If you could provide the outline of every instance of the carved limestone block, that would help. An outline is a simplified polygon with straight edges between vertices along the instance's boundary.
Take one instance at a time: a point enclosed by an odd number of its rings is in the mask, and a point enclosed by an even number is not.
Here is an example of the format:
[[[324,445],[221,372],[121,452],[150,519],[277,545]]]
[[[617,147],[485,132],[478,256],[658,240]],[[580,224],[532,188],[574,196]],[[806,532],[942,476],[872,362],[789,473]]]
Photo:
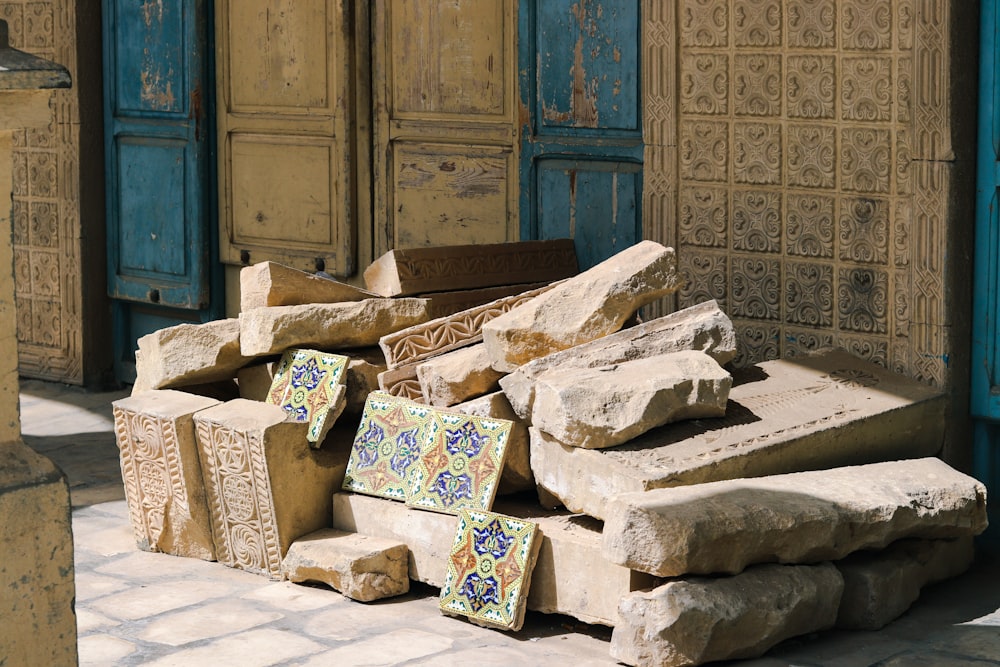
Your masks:
[[[138,547],[143,550],[215,561],[215,552],[200,464],[193,415],[200,411],[218,405],[220,401],[174,390],[153,390],[113,402],[116,438],[119,449],[122,474],[131,523]]]

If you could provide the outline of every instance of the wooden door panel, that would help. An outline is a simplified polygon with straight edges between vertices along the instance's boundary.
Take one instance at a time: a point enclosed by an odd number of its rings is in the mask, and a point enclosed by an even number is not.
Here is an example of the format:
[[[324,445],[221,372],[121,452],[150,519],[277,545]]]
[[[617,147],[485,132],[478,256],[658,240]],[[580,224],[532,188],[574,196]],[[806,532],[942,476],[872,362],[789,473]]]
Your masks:
[[[179,2],[142,3],[114,1],[114,12],[120,29],[114,32],[114,44],[117,66],[115,81],[117,92],[116,108],[119,115],[159,113],[185,114],[186,110],[185,88],[187,84],[187,53],[186,28],[184,24],[184,9]]]
[[[354,72],[354,2],[347,0],[216,0],[219,86],[222,99],[218,115],[220,206],[220,255],[225,263],[243,264],[272,260],[310,271],[320,269],[339,276],[349,276],[355,269],[358,210],[356,176],[362,165],[351,165],[358,154]]]
[[[377,0],[374,29],[374,83],[376,135],[375,163],[377,244],[376,255],[395,248],[516,241],[517,161],[513,136],[515,124],[514,14],[512,1],[455,0],[444,3],[433,0]]]

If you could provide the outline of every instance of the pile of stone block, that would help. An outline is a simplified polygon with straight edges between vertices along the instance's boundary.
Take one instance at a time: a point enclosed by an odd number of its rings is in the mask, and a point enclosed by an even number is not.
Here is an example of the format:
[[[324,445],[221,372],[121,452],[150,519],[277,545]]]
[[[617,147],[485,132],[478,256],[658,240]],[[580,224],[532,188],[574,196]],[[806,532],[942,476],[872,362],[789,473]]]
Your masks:
[[[611,655],[631,665],[685,665],[759,655],[786,638],[833,627],[875,629],[906,611],[924,585],[964,572],[973,558],[972,538],[985,529],[985,487],[934,458],[942,444],[946,398],[932,389],[837,349],[733,370],[737,342],[732,323],[713,301],[643,323],[641,308],[681,287],[673,249],[645,241],[578,275],[570,242],[531,243],[392,251],[365,271],[366,290],[268,263],[242,269],[240,318],[162,330],[139,340],[134,394],[114,406],[131,519],[140,548],[208,559],[292,581],[320,581],[362,602],[405,593],[412,579],[442,588],[442,610],[492,627],[518,629],[526,608],[613,627]],[[502,424],[504,449],[488,464],[463,457],[459,464],[499,468],[479,503],[451,511],[416,493],[409,464],[428,480],[427,449],[448,424],[481,433]],[[288,353],[299,350],[343,358],[343,372],[320,399],[274,397]],[[500,565],[513,578],[517,598],[479,613],[492,590],[481,572]],[[520,543],[519,556],[481,562],[464,547],[488,533],[493,544]],[[475,613],[465,609],[476,581]],[[295,420],[290,401],[312,421]]]

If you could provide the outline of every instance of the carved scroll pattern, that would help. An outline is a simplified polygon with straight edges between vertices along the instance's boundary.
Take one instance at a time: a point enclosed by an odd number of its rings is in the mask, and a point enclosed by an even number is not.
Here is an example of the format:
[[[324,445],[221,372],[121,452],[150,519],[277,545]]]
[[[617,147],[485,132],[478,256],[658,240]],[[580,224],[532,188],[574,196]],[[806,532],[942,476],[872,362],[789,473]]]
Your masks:
[[[204,421],[196,421],[197,435],[203,455],[205,485],[218,560],[231,567],[268,574],[275,578],[280,575],[281,557],[274,517],[274,511],[262,444],[260,436]]]
[[[665,3],[645,3],[656,16],[676,16],[673,33],[647,30],[646,68],[659,73],[666,62],[680,65],[672,99],[646,103],[660,133],[665,118],[675,122],[678,149],[674,166],[646,165],[646,183],[661,183],[666,173],[675,177],[677,263],[687,282],[678,295],[678,308],[715,297],[743,329],[740,362],[754,363],[776,355],[792,356],[831,343],[935,385],[946,383],[944,338],[948,308],[944,281],[948,218],[949,165],[933,161],[952,159],[949,99],[949,28],[954,5],[943,0],[675,0]]]

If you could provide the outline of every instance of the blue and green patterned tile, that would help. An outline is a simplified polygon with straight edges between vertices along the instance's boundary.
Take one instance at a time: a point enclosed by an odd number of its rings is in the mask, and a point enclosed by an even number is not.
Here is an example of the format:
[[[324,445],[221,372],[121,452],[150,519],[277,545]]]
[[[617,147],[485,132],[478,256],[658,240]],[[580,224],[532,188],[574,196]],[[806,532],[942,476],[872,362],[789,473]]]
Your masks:
[[[486,418],[434,409],[427,436],[426,445],[418,462],[407,504],[419,508],[454,514],[465,508],[484,510],[491,509],[505,458],[512,423],[506,420]]]
[[[320,443],[331,425],[327,423],[329,412],[343,396],[344,389],[340,388],[345,382],[345,370],[349,360],[346,356],[305,349],[289,349],[283,355],[273,378],[266,402],[279,406],[289,413],[293,421],[309,424],[307,440],[312,443]]]
[[[460,511],[456,537],[449,555],[447,574],[440,593],[439,606],[443,613],[466,617],[474,623],[504,630],[519,630],[523,622],[531,575],[541,541],[540,531],[535,523],[487,511],[466,510]]]
[[[425,446],[432,408],[383,392],[372,392],[368,397],[351,451],[343,484],[343,489],[398,500],[407,500],[417,462]]]

